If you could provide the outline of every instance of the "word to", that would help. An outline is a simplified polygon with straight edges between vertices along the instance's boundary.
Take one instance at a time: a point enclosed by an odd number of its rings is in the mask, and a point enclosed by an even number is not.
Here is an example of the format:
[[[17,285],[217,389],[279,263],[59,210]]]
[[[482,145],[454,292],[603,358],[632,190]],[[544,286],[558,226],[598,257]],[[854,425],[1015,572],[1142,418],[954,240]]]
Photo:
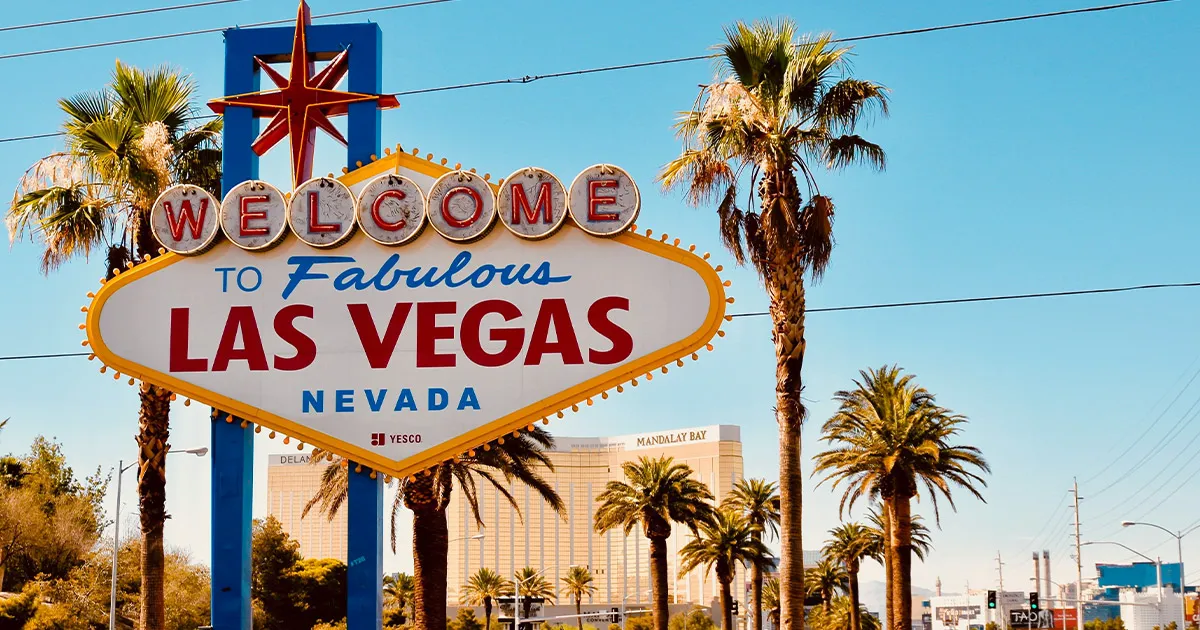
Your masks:
[[[209,250],[222,235],[239,248],[262,252],[278,244],[289,231],[312,248],[332,248],[344,243],[359,229],[382,246],[400,246],[416,238],[427,224],[444,237],[454,242],[469,242],[484,236],[497,221],[520,238],[534,240],[552,236],[569,218],[586,233],[600,237],[615,236],[632,226],[640,209],[640,192],[630,175],[618,167],[601,163],[583,170],[567,188],[551,172],[531,167],[518,170],[495,187],[475,173],[454,170],[437,179],[426,192],[413,180],[397,174],[385,174],[368,181],[357,196],[344,184],[326,176],[305,181],[288,196],[266,181],[248,180],[233,187],[219,203],[210,193],[194,185],[174,185],[162,193],[153,205],[150,221],[153,234],[166,249],[177,254],[196,255]]]

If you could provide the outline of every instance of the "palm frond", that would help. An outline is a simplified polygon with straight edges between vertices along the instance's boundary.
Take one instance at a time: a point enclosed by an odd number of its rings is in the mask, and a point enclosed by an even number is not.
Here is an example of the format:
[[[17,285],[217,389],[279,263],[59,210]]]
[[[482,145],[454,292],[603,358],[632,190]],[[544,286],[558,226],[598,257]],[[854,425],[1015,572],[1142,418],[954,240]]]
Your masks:
[[[865,164],[877,170],[883,170],[886,166],[886,156],[884,150],[878,145],[870,142],[857,135],[844,135],[830,139],[825,148],[824,158],[829,169],[838,169],[855,164]]]

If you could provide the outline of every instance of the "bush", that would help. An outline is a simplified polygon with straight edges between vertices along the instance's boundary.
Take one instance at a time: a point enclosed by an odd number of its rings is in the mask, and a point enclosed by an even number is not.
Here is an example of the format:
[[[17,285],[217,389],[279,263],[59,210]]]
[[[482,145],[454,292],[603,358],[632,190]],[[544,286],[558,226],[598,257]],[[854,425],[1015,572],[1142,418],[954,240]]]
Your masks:
[[[23,630],[27,622],[31,620],[39,609],[41,602],[41,589],[31,584],[24,589],[20,594],[0,601],[0,630]]]
[[[653,630],[653,618],[649,615],[641,615],[637,616],[631,616],[626,619],[626,630]]]
[[[621,630],[621,626],[617,623],[610,623],[607,630]]]
[[[447,623],[447,630],[483,630],[483,626],[471,608],[460,608],[455,618]]]
[[[347,620],[343,619],[332,623],[319,623],[313,626],[311,630],[346,630],[347,626]]]
[[[669,630],[716,630],[716,623],[705,613],[703,609],[696,608],[686,613],[680,613],[673,616],[669,619],[668,626]]]
[[[38,607],[30,621],[24,625],[23,630],[90,630],[93,626],[76,615],[66,607],[61,605],[43,605]]]

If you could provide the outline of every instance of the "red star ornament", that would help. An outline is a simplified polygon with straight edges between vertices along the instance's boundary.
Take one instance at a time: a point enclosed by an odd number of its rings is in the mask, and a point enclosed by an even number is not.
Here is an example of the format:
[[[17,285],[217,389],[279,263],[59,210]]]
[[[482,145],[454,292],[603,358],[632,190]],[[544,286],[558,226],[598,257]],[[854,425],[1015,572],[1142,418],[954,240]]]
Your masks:
[[[260,157],[286,136],[290,142],[293,187],[311,178],[316,129],[321,128],[344,146],[348,143],[331,122],[330,117],[346,115],[349,104],[374,101],[381,110],[400,106],[395,96],[338,91],[334,89],[348,71],[348,49],[340,53],[314,77],[315,65],[308,51],[306,29],[311,23],[311,14],[306,2],[301,0],[298,10],[288,76],[284,76],[260,58],[254,57],[257,64],[279,89],[230,96],[210,101],[209,106],[216,114],[223,114],[226,107],[249,107],[256,117],[271,117],[270,121],[250,147]]]

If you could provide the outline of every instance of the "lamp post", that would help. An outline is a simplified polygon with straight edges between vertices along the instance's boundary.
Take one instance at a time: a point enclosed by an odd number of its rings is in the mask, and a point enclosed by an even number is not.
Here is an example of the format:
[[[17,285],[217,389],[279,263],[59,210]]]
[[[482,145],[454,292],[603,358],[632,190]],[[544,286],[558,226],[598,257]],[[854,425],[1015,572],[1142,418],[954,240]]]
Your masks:
[[[1157,572],[1157,590],[1159,626],[1162,626],[1162,614],[1161,607],[1163,591],[1161,559],[1157,560],[1151,558],[1121,543],[1113,541],[1090,541],[1081,543],[1081,545],[1108,544],[1119,546],[1134,554],[1143,558],[1150,562],[1155,564]]]
[[[626,626],[627,618],[626,611],[626,601],[631,597],[640,596],[651,592],[651,588],[644,591],[641,591],[626,595],[622,598],[621,605],[621,626],[623,630]]]
[[[1182,538],[1198,528],[1195,526],[1185,531],[1173,532],[1166,528],[1156,524],[1146,522],[1134,521],[1122,521],[1122,527],[1128,527],[1136,525],[1140,525],[1153,527],[1165,532],[1177,540],[1177,544],[1179,568],[1179,590],[1181,605],[1180,622],[1178,630],[1185,630],[1186,626],[1186,610],[1185,577],[1182,552]]]
[[[544,567],[523,579],[518,579],[517,573],[514,573],[514,619],[513,630],[520,630],[519,626],[520,618],[520,600],[521,598],[520,591],[522,583],[539,576],[546,571],[549,567]]]
[[[116,605],[118,570],[118,552],[120,544],[120,508],[122,481],[122,476],[125,471],[136,466],[136,462],[127,466],[123,465],[123,460],[119,460],[117,470],[117,482],[114,527],[114,542],[112,551],[111,570],[110,603],[109,630],[116,630]],[[208,452],[208,447],[199,447],[191,449],[171,450],[166,454],[183,453],[192,454],[203,458]]]

